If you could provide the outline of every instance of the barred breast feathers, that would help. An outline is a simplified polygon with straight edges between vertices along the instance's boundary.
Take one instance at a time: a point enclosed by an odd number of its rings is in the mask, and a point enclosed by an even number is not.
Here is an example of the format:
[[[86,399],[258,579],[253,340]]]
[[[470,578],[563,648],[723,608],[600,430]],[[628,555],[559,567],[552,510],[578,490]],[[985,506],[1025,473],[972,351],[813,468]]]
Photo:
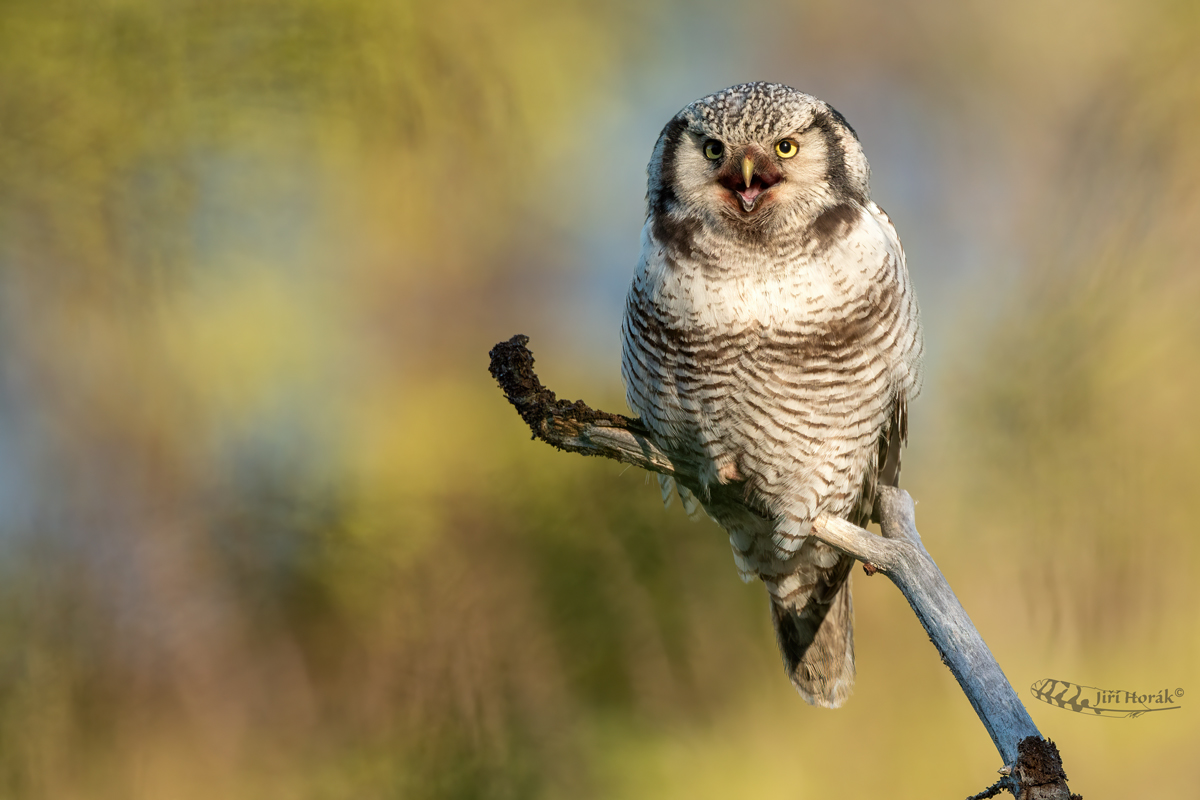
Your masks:
[[[845,203],[827,211],[812,224],[809,235],[788,244],[752,249],[738,247],[727,250],[720,238],[696,229],[690,255],[660,243],[649,220],[642,232],[642,252],[628,300],[627,314],[650,316],[678,338],[697,342],[746,332],[825,335],[830,325],[855,316],[870,317],[894,294],[902,304],[896,321],[914,327],[898,365],[907,373],[904,385],[919,386],[920,336],[915,297],[910,287],[902,249],[889,218],[871,201],[866,207]]]
[[[810,235],[789,246],[722,252],[720,241],[698,229],[689,254],[660,243],[649,220],[643,232],[643,251],[625,311],[623,371],[631,407],[671,446],[684,447],[714,460],[709,479],[721,481],[720,464],[736,450],[751,474],[761,464],[763,474],[753,475],[770,495],[798,491],[815,502],[825,481],[806,473],[815,460],[862,476],[872,439],[887,422],[893,401],[911,399],[919,389],[921,340],[916,305],[905,268],[903,252],[888,217],[869,201],[867,206],[845,204],[830,210],[811,225]],[[796,508],[778,537],[784,553],[803,543],[805,521],[821,509]],[[818,430],[838,424],[853,440],[820,443]],[[853,499],[837,491],[824,500],[847,506]],[[780,475],[781,467],[799,470],[790,476]]]

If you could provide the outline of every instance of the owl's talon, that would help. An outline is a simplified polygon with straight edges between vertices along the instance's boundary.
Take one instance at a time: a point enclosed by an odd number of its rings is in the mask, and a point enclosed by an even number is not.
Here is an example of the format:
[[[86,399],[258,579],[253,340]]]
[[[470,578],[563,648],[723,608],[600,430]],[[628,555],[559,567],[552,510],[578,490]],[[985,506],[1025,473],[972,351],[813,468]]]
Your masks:
[[[730,462],[720,466],[717,471],[718,481],[722,485],[734,482],[740,482],[744,480],[740,473],[736,462]]]

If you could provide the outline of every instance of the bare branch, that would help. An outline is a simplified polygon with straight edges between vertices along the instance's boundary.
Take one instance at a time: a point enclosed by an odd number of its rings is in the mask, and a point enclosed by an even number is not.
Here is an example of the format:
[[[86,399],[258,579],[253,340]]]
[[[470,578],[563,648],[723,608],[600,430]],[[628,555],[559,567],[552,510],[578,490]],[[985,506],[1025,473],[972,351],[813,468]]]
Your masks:
[[[976,796],[988,797],[1005,788],[1021,800],[1074,800],[1079,797],[1069,793],[1057,748],[1041,735],[939,569],[925,549],[917,531],[912,498],[904,491],[891,487],[880,487],[878,501],[882,538],[843,519],[823,513],[813,522],[813,535],[888,576],[903,593],[989,733],[1006,766],[997,785]],[[527,337],[518,335],[492,349],[490,371],[533,433],[533,437],[565,451],[602,456],[676,478],[686,485],[699,485],[700,464],[668,457],[654,442],[648,429],[637,419],[592,409],[582,402],[559,401],[554,393],[542,386],[535,373]]]

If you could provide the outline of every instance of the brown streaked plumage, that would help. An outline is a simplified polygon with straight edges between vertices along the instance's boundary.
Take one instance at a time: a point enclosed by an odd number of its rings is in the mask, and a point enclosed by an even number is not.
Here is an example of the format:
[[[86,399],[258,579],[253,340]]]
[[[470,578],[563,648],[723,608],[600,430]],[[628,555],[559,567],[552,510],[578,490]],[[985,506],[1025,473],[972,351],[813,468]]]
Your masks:
[[[807,702],[833,708],[845,701],[854,681],[850,560],[809,535],[813,518],[824,510],[864,525],[870,516],[877,484],[898,482],[900,446],[906,437],[907,403],[919,392],[922,343],[919,314],[900,243],[888,217],[869,199],[868,166],[856,135],[841,115],[818,99],[778,84],[753,83],[732,87],[692,103],[668,123],[660,136],[649,166],[648,211],[640,257],[624,315],[622,371],[629,401],[666,451],[700,458],[707,466],[698,485],[676,486],[690,512],[698,502],[729,534],[738,571],[745,580],[762,579],[768,591],[777,638],[788,674]]]

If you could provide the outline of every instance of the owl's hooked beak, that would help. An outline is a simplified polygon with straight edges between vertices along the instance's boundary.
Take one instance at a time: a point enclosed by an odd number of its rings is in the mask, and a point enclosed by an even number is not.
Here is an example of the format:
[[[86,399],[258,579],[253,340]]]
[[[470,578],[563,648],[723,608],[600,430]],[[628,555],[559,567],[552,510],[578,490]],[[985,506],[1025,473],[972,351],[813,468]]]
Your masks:
[[[757,148],[752,146],[742,156],[740,173],[734,166],[737,162],[733,158],[718,179],[719,183],[734,194],[743,211],[751,214],[758,204],[761,196],[770,188],[781,181],[783,176],[776,166]]]

